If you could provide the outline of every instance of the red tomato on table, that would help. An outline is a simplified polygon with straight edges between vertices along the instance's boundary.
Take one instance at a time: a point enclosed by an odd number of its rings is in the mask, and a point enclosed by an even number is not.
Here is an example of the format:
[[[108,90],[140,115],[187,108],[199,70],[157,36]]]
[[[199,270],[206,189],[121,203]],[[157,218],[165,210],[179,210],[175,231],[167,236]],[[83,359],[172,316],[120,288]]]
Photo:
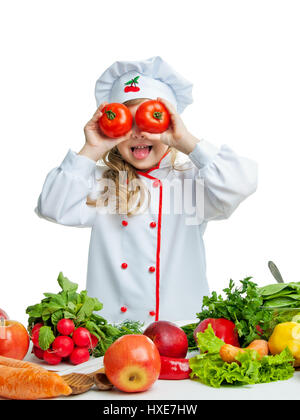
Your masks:
[[[117,138],[122,136],[126,134],[130,130],[132,126],[133,118],[131,113],[129,109],[124,104],[118,103],[111,103],[102,108],[102,115],[99,119],[99,126],[101,131],[107,136],[111,138]]]
[[[167,130],[169,126],[170,122],[170,115],[167,109],[164,104],[156,100],[148,100],[150,101],[143,102],[138,108],[135,115],[135,119],[136,123],[140,130],[145,131],[151,133],[161,133]]]

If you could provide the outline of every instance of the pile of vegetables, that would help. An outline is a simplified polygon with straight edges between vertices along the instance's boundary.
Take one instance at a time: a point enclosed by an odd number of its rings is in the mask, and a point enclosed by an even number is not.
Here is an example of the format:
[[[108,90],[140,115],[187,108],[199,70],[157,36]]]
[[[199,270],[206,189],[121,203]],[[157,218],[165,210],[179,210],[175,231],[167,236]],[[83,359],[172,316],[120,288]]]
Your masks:
[[[260,338],[268,338],[264,332],[268,330],[272,317],[272,313],[263,309],[263,298],[260,293],[256,283],[251,281],[251,276],[240,281],[242,287],[236,287],[231,279],[228,287],[223,290],[225,296],[219,295],[214,290],[210,297],[206,295],[203,299],[201,312],[197,313],[196,315],[200,322],[210,318],[231,320],[235,325],[241,347],[245,347],[254,340]],[[194,339],[193,332],[198,323],[182,327],[188,337],[190,350],[197,348],[197,345]]]
[[[118,338],[126,334],[142,334],[142,325],[140,322],[127,320],[118,325],[109,324],[106,319],[96,313],[102,309],[103,305],[95,298],[89,297],[86,290],[77,293],[78,285],[72,282],[61,273],[60,273],[57,280],[61,290],[58,294],[48,293],[44,293],[45,298],[40,303],[27,307],[26,312],[29,316],[28,323],[28,330],[34,345],[33,350],[36,356],[52,364],[56,364],[60,362],[63,357],[68,357],[72,363],[77,364],[88,360],[90,355],[97,357],[103,356],[107,348]]]
[[[247,349],[237,349],[233,358],[229,357],[225,347],[235,348],[231,345],[227,345],[215,335],[210,324],[204,332],[197,333],[197,338],[200,354],[190,358],[191,378],[207,385],[214,387],[219,387],[226,384],[241,385],[264,383],[288,379],[293,376],[294,370],[293,364],[295,359],[287,347],[280,354],[272,355],[259,354],[257,346],[251,346]]]

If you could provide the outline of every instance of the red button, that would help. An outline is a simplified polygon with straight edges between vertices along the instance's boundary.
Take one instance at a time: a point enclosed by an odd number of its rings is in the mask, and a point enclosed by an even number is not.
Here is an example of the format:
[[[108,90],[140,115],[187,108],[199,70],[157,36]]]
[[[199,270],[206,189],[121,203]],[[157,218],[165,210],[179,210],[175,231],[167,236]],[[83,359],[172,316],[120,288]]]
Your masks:
[[[123,312],[126,312],[127,310],[127,308],[123,306],[124,307],[122,307],[119,309]]]
[[[155,187],[155,188],[159,186],[160,185],[160,181],[159,180],[155,180],[153,183],[153,187]]]
[[[122,263],[122,266],[121,264],[122,269],[126,269],[128,266],[128,264],[126,263]]]
[[[125,220],[123,220],[122,223],[123,226],[127,226],[128,224],[129,223]]]
[[[151,272],[155,272],[155,268],[156,267],[152,266],[150,267],[149,268],[150,273]]]
[[[150,311],[149,314],[151,316],[155,316],[155,311]]]
[[[150,225],[151,228],[155,228],[156,226],[156,222],[151,222]]]

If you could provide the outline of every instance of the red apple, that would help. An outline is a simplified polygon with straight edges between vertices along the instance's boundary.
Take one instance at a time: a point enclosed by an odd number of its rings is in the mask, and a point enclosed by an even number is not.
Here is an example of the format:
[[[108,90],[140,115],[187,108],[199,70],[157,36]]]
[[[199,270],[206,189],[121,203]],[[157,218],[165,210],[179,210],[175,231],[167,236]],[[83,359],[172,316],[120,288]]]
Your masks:
[[[0,355],[6,357],[21,360],[24,358],[28,351],[30,340],[29,336],[25,327],[20,323],[16,321],[10,320],[4,321],[4,326],[0,326]]]
[[[155,344],[161,356],[165,356],[175,358],[185,358],[188,350],[188,340],[186,335],[184,331],[176,325],[168,321],[155,321],[148,326],[144,332],[144,335],[148,336]]]
[[[9,319],[8,316],[5,311],[0,308],[0,319],[3,318],[6,320]]]
[[[104,363],[105,373],[111,383],[120,390],[126,392],[140,392],[149,389],[158,378],[160,373],[161,364],[159,352],[153,342],[147,337],[143,335],[129,334],[121,337],[114,342],[107,350],[104,356]]]

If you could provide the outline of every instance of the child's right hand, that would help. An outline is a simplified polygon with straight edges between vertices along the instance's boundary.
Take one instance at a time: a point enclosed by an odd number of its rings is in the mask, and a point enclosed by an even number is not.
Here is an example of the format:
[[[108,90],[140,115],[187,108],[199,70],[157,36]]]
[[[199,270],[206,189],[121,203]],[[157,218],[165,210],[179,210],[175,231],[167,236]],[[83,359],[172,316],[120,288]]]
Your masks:
[[[132,129],[125,135],[116,139],[113,139],[106,136],[101,132],[98,122],[99,119],[102,115],[102,110],[109,102],[103,102],[98,108],[91,119],[85,126],[84,131],[86,142],[84,146],[78,154],[83,155],[93,160],[97,161],[102,158],[105,153],[121,142],[129,139],[132,133]]]

